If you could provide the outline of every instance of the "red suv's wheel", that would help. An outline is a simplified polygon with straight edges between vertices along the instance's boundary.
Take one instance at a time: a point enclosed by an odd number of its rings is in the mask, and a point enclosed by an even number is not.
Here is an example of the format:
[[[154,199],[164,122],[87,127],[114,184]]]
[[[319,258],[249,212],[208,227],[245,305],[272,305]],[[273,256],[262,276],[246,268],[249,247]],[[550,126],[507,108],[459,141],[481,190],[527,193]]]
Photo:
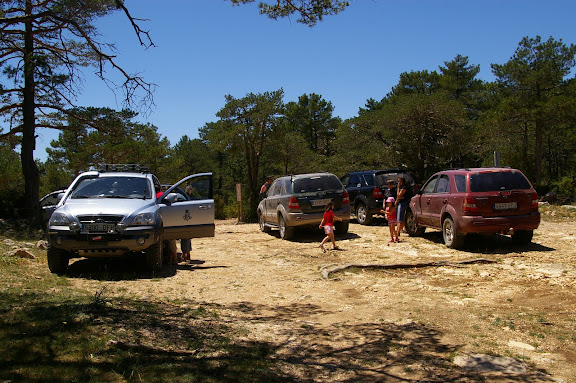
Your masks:
[[[458,233],[456,225],[451,217],[447,217],[443,222],[442,229],[444,242],[447,247],[456,249],[461,247],[464,243],[465,236]]]
[[[515,230],[512,235],[512,240],[514,244],[519,245],[523,245],[527,244],[531,242],[533,237],[533,230]]]
[[[419,227],[417,224],[416,219],[412,211],[408,210],[406,213],[405,220],[405,226],[406,230],[409,235],[410,236],[414,236],[414,237],[423,235],[425,231],[425,227]]]

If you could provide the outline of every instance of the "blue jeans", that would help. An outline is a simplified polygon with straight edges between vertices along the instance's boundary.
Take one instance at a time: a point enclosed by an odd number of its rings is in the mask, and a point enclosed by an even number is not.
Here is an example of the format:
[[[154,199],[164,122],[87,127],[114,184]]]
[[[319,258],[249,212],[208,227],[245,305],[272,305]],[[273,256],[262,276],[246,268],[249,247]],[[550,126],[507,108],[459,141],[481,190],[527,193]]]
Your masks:
[[[399,202],[397,206],[397,220],[398,222],[402,222],[404,220],[405,216],[407,210],[409,205],[409,201],[401,201],[403,202]]]

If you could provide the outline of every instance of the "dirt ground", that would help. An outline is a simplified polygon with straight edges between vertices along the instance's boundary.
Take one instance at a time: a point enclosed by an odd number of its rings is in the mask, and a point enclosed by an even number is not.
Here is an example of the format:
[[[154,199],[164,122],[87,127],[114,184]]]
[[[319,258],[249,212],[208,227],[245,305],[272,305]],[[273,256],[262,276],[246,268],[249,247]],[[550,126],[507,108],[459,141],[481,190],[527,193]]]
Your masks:
[[[272,345],[274,367],[296,381],[376,381],[399,382],[409,381],[508,382],[576,382],[576,225],[572,222],[542,222],[530,246],[515,247],[508,237],[496,236],[472,238],[462,252],[443,246],[441,232],[428,231],[422,238],[402,237],[402,243],[388,245],[388,228],[383,221],[372,226],[361,226],[352,221],[349,234],[336,237],[341,250],[322,253],[318,246],[323,236],[321,231],[298,232],[293,241],[281,240],[277,231],[262,233],[256,224],[240,224],[229,220],[216,222],[216,237],[192,240],[192,261],[165,267],[160,277],[131,280],[106,281],[81,277],[82,259],[70,266],[70,279],[74,285],[94,291],[107,284],[107,294],[127,295],[152,300],[166,300],[214,307],[221,319],[245,329],[240,336],[247,341],[263,341]],[[349,268],[323,279],[321,269],[326,266],[352,264],[413,264],[434,261],[462,261],[483,258],[496,262],[392,269]]]

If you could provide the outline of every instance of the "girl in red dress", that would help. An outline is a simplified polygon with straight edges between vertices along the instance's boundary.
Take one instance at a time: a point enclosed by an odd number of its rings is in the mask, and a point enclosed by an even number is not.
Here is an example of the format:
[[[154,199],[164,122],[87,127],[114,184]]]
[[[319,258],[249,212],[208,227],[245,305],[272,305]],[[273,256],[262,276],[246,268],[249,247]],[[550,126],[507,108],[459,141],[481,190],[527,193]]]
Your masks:
[[[321,222],[319,228],[322,228],[324,225],[324,229],[326,236],[321,243],[319,247],[325,252],[324,244],[329,240],[333,243],[333,249],[338,249],[335,242],[334,231],[334,220],[338,221],[342,221],[342,219],[334,215],[333,208],[334,204],[331,200],[327,205]]]

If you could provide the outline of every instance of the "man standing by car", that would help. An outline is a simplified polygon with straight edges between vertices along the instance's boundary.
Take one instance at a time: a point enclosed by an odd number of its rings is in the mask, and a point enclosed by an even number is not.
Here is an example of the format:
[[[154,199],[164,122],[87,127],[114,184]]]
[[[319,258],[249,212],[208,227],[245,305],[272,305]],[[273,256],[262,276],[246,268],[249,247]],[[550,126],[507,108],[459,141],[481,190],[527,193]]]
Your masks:
[[[398,177],[397,194],[396,202],[397,206],[397,242],[399,242],[399,237],[404,227],[405,222],[404,221],[406,212],[413,194],[411,187],[407,183],[404,176]]]
[[[267,176],[265,182],[262,186],[260,190],[260,195],[259,193],[260,199],[262,199],[266,198],[268,190],[271,184],[272,184],[273,178],[272,176]]]

